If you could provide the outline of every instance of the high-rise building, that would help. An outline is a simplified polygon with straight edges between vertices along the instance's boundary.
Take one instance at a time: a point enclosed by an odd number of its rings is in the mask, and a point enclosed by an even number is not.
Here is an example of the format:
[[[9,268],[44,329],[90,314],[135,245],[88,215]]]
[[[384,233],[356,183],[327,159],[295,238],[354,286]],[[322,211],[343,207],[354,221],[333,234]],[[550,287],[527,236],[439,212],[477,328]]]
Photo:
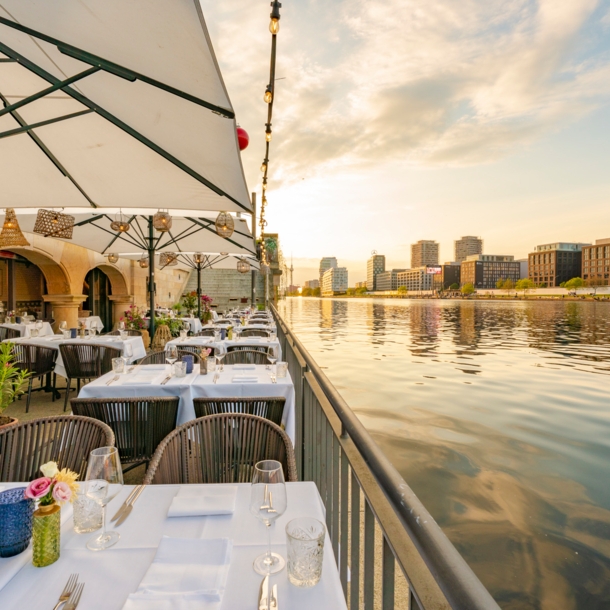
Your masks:
[[[385,270],[385,255],[378,255],[374,250],[371,257],[367,260],[367,291],[373,291],[377,290],[376,283],[376,277],[379,273],[383,273]]]
[[[324,274],[322,279],[321,292],[322,295],[331,296],[335,294],[346,293],[348,286],[348,272],[346,267],[330,267]]]
[[[582,263],[582,253],[583,247],[591,245],[582,243],[566,243],[559,242],[536,246],[535,251],[528,255],[528,270],[529,278],[538,286],[555,287],[568,280],[581,275]]]
[[[432,240],[420,240],[415,244],[411,244],[411,268],[414,269],[427,266],[434,266],[438,265],[439,259],[439,244]]]
[[[319,279],[320,287],[322,287],[322,278],[324,274],[328,269],[333,268],[337,268],[338,264],[336,257],[325,257],[321,259],[319,269]]]
[[[397,290],[400,284],[398,284],[398,274],[402,272],[406,271],[406,269],[393,269],[391,270],[385,271],[376,275],[375,279],[376,283],[376,290],[381,291],[388,291]]]
[[[362,282],[357,282],[355,283],[355,287],[356,289],[361,288],[367,288],[367,282],[365,281],[360,281]]]
[[[314,279],[314,280],[305,281],[304,284],[304,288],[306,288],[315,289],[320,287],[320,283],[318,279]]]
[[[397,286],[405,286],[408,292],[413,292],[431,290],[433,286],[433,279],[434,275],[428,272],[428,268],[424,266],[419,268],[408,269],[397,274]]]
[[[455,256],[455,262],[460,263],[466,260],[469,255],[482,254],[483,250],[483,241],[480,237],[472,236],[464,236],[454,242]]]
[[[584,246],[582,249],[582,278],[588,283],[592,285],[610,285],[610,239],[598,239],[593,246]]]
[[[514,260],[514,256],[508,255],[499,255],[479,254],[469,256],[465,261],[461,263],[460,278],[461,285],[470,283],[477,289],[495,289],[497,281],[509,279],[515,283],[520,279],[521,263]]]

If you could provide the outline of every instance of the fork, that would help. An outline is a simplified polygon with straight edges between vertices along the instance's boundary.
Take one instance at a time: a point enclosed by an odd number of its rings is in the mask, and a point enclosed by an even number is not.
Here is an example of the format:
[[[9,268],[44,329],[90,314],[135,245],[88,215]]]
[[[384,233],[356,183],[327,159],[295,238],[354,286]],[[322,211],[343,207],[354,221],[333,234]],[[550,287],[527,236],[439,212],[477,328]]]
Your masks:
[[[79,583],[71,595],[65,606],[63,610],[75,610],[80,600],[85,583]]]
[[[53,610],[57,610],[62,603],[67,602],[75,588],[78,584],[78,574],[71,574],[60,596],[59,595],[58,601]]]
[[[120,377],[117,375],[114,376],[114,377],[109,380],[106,384],[108,386],[115,381],[117,381]]]
[[[219,378],[219,374],[217,372],[214,376],[213,381],[214,385],[215,384],[217,383]]]

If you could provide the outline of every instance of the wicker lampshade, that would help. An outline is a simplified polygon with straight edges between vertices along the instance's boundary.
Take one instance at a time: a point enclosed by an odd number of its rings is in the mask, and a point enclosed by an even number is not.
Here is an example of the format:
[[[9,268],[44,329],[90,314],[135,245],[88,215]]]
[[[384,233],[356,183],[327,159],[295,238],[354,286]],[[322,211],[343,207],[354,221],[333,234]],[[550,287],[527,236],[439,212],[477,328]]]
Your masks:
[[[240,273],[246,273],[251,270],[250,269],[250,263],[246,260],[242,258],[238,260],[237,265],[237,271]]]
[[[219,213],[217,218],[215,222],[216,231],[218,235],[224,238],[230,238],[234,231],[234,221],[232,216],[228,213],[223,211]]]
[[[169,212],[160,210],[153,216],[153,225],[156,230],[160,232],[166,232],[170,230],[172,225],[172,218]]]
[[[196,252],[193,256],[193,259],[194,263],[198,265],[203,264],[205,258],[204,254],[200,252]]]
[[[160,255],[160,263],[161,267],[174,266],[178,264],[178,255],[173,252],[162,252]]]
[[[113,231],[117,231],[118,232],[123,233],[127,232],[131,228],[129,222],[127,222],[121,212],[116,216],[114,221],[111,222],[110,227]]]
[[[44,235],[46,237],[52,237],[68,239],[72,239],[73,233],[73,228],[75,219],[73,216],[50,210],[39,209],[34,227],[33,232]]]
[[[26,246],[30,245],[20,229],[16,216],[14,208],[7,208],[6,211],[4,223],[0,236],[0,248],[14,246]]]
[[[149,262],[148,257],[147,257],[143,255],[138,261],[140,268],[144,269],[148,268],[149,264]]]
[[[119,255],[116,253],[109,253],[107,259],[108,257],[108,262],[113,263],[113,264],[119,261]]]

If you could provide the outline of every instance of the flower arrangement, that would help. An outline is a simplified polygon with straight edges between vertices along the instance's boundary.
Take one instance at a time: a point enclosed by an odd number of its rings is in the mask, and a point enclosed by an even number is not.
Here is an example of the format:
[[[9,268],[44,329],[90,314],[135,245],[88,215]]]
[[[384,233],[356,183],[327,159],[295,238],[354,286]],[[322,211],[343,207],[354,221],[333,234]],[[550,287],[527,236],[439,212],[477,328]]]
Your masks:
[[[202,306],[204,310],[204,312],[209,312],[210,310],[210,306],[212,302],[212,298],[206,295],[201,295],[200,298]]]
[[[182,295],[182,305],[190,314],[197,308],[197,291],[192,291]]]
[[[38,501],[40,506],[50,506],[54,504],[62,505],[66,502],[73,502],[76,492],[76,484],[77,474],[65,468],[60,470],[56,462],[51,461],[41,466],[40,471],[44,476],[29,483],[24,494],[26,498]]]
[[[16,365],[14,355],[12,351],[13,344],[9,342],[0,343],[0,425],[4,425],[11,422],[12,418],[1,415],[14,400],[16,396],[24,393],[23,385],[24,386],[30,374]]]
[[[124,321],[127,329],[134,330],[141,330],[145,328],[146,324],[143,317],[144,312],[137,306],[132,304],[129,308],[125,313],[124,317],[121,317],[121,321]]]

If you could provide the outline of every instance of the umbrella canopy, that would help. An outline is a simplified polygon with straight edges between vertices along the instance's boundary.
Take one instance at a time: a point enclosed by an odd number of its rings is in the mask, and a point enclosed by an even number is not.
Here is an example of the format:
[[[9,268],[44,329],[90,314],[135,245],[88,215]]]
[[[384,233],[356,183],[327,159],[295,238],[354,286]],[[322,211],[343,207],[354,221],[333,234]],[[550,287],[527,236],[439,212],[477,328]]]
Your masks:
[[[0,6],[0,103],[0,136],[2,207],[26,208],[65,207],[162,208],[194,210],[252,211],[238,148],[234,113],[220,74],[198,0],[52,0],[3,0]]]

